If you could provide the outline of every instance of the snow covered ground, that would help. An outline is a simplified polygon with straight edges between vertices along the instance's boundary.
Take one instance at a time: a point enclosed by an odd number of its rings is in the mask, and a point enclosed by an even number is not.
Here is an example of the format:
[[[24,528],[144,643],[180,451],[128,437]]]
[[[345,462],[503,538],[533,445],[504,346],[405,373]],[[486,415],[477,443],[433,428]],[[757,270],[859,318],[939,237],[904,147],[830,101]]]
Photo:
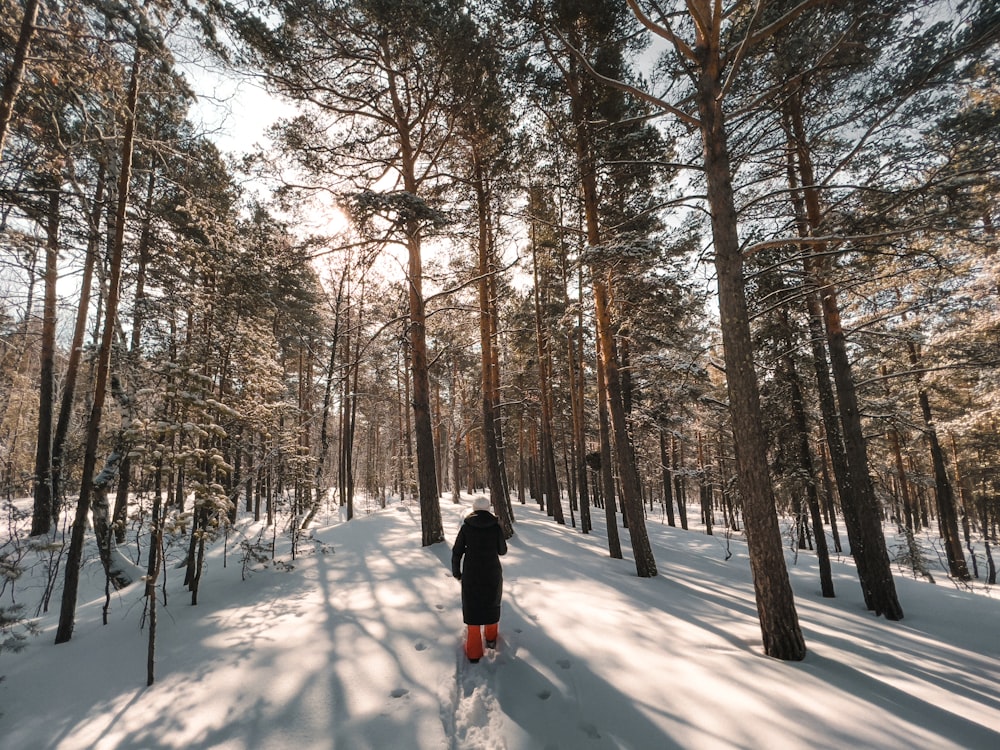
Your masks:
[[[534,506],[516,506],[517,532],[505,561],[505,597],[498,650],[473,666],[462,656],[459,584],[449,574],[450,543],[470,502],[441,504],[449,543],[421,549],[417,507],[397,504],[344,524],[334,516],[322,519],[293,562],[285,539],[277,538],[282,565],[256,566],[244,582],[236,533],[212,546],[196,607],[182,586],[183,570],[168,569],[168,605],[159,609],[156,685],[146,688],[146,631],[141,629],[142,583],[115,594],[108,626],[101,626],[103,576],[95,555],[86,564],[76,630],[71,643],[53,646],[56,610],[40,619],[41,632],[22,652],[0,654],[0,746],[1,750],[144,749],[296,750],[341,748],[638,749],[701,748],[955,748],[991,750],[1000,747],[1000,601],[981,585],[973,592],[960,590],[939,576],[938,586],[899,575],[896,580],[906,619],[894,624],[866,613],[852,565],[845,558],[834,564],[837,599],[822,599],[812,553],[787,554],[808,653],[803,663],[784,663],[763,656],[745,545],[725,539],[648,523],[660,576],[639,580],[627,548],[625,561],[609,559],[600,517],[591,536],[555,524]]]

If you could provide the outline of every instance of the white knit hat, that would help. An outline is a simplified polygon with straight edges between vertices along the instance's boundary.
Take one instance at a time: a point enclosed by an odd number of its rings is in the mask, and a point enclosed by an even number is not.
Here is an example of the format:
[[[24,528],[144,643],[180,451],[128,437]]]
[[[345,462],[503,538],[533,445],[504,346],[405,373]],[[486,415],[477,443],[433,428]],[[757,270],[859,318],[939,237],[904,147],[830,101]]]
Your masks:
[[[474,497],[472,506],[474,511],[490,511],[491,505],[489,498],[483,495]]]

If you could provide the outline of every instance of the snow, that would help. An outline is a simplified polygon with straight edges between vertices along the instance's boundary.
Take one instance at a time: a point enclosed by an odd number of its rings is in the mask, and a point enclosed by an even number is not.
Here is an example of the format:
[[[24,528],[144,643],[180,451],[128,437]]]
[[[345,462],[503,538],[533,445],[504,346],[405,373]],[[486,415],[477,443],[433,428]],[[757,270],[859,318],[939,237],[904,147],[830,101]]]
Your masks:
[[[196,607],[182,586],[183,570],[168,567],[167,606],[158,607],[156,683],[146,688],[147,631],[141,628],[142,582],[114,595],[109,624],[102,627],[103,577],[95,554],[87,558],[75,633],[70,643],[53,646],[56,610],[38,620],[42,631],[21,653],[0,653],[0,746],[1,750],[144,749],[428,748],[552,749],[657,748],[1000,748],[1000,604],[984,586],[962,591],[939,576],[938,585],[897,575],[896,582],[906,619],[895,624],[867,613],[849,559],[833,562],[837,599],[822,599],[812,553],[786,554],[809,655],[800,663],[785,663],[764,656],[744,543],[672,528],[650,518],[649,530],[660,573],[653,579],[637,579],[623,531],[626,560],[609,559],[599,511],[592,535],[556,525],[533,505],[515,506],[516,532],[504,561],[505,593],[498,648],[475,665],[463,657],[459,584],[449,574],[450,544],[471,502],[460,505],[441,501],[449,543],[421,549],[417,506],[395,504],[345,523],[334,514],[322,519],[292,561],[288,538],[277,536],[281,564],[256,567],[243,579],[237,531],[252,540],[261,529],[243,526],[211,546]]]

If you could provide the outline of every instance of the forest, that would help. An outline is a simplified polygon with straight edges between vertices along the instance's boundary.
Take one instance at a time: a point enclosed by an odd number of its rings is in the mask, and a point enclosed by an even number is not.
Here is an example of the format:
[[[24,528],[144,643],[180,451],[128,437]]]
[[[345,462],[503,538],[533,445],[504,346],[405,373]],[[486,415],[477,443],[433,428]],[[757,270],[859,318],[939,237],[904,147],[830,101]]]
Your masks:
[[[520,505],[538,504],[553,521],[588,535],[595,513],[606,519],[608,555],[620,559],[626,534],[639,579],[670,574],[653,555],[644,524],[652,517],[686,529],[692,507],[705,534],[746,537],[765,654],[796,661],[806,654],[782,552],[791,546],[817,555],[824,596],[834,596],[829,555],[850,554],[868,611],[892,621],[904,618],[893,571],[993,584],[1000,509],[1000,275],[995,199],[1000,173],[1000,6],[993,0],[714,0],[0,0],[0,484],[5,530],[0,537],[0,623],[6,631],[35,614],[14,594],[28,554],[44,554],[50,582],[38,610],[60,609],[57,643],[71,639],[83,547],[94,539],[111,591],[133,582],[115,547],[141,537],[151,624],[165,543],[186,546],[185,584],[195,605],[207,543],[247,516],[294,541],[321,507],[337,505],[348,520],[394,498],[418,508],[422,547],[445,542],[440,509],[464,491],[487,490],[506,535],[515,536]],[[254,115],[266,121],[266,142],[244,153],[224,153],[196,113],[210,73],[253,82],[282,105]],[[929,530],[936,542],[929,551],[915,540]],[[886,527],[907,543],[887,545]]]

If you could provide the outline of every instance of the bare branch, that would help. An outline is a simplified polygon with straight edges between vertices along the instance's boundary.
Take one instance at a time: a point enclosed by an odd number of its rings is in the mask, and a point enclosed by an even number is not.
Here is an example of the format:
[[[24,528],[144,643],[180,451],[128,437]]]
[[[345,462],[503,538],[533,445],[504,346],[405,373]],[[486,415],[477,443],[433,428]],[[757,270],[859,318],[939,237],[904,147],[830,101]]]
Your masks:
[[[654,34],[670,42],[677,50],[682,55],[693,62],[698,62],[693,49],[689,46],[667,26],[653,21],[649,17],[639,6],[637,0],[626,0],[629,7],[641,24]]]
[[[832,0],[804,0],[800,4],[790,10],[778,19],[748,37],[745,41],[746,44],[751,46],[757,44],[773,35],[792,22],[805,12],[817,6],[834,1]]]
[[[720,97],[724,98],[732,85],[743,60],[746,52],[749,47],[750,35],[744,37],[737,50],[736,54],[729,71],[720,91]],[[748,26],[748,31],[754,27],[763,5],[763,0],[757,0],[752,17]],[[727,56],[723,56],[723,69],[728,61]]]
[[[698,119],[669,103],[631,84],[605,76],[596,71],[583,54],[578,50],[556,28],[555,33],[564,45],[584,67],[591,77],[609,86],[633,95],[642,100],[652,104],[672,114],[689,126],[697,128],[700,123]]]
[[[971,369],[979,369],[985,366],[996,366],[1000,361],[994,361],[985,363],[977,362],[963,362],[947,365],[907,370],[898,372],[860,380],[857,383],[858,388],[863,387],[876,383],[898,378],[909,377],[920,377],[925,374],[933,372],[962,370]]]
[[[785,247],[793,245],[814,245],[821,246],[828,243],[843,243],[848,242],[861,243],[878,240],[883,241],[891,238],[907,236],[915,231],[919,231],[930,228],[926,226],[916,226],[912,225],[896,231],[861,235],[835,235],[802,237],[798,236],[792,236],[759,242],[748,246],[743,251],[744,255],[748,257],[765,249]]]
[[[425,303],[429,303],[435,299],[453,294],[463,289],[478,283],[484,278],[503,273],[508,271],[520,262],[519,257],[505,267],[492,270],[480,275],[475,276],[452,287],[430,295],[426,297]],[[435,310],[427,314],[428,318],[443,310]],[[471,311],[480,312],[478,308],[467,308]],[[464,309],[466,308],[444,308],[442,309]]]
[[[700,6],[693,0],[686,0],[686,4],[688,12],[695,24],[697,31],[703,38],[708,39],[711,33],[711,20],[704,15]]]

